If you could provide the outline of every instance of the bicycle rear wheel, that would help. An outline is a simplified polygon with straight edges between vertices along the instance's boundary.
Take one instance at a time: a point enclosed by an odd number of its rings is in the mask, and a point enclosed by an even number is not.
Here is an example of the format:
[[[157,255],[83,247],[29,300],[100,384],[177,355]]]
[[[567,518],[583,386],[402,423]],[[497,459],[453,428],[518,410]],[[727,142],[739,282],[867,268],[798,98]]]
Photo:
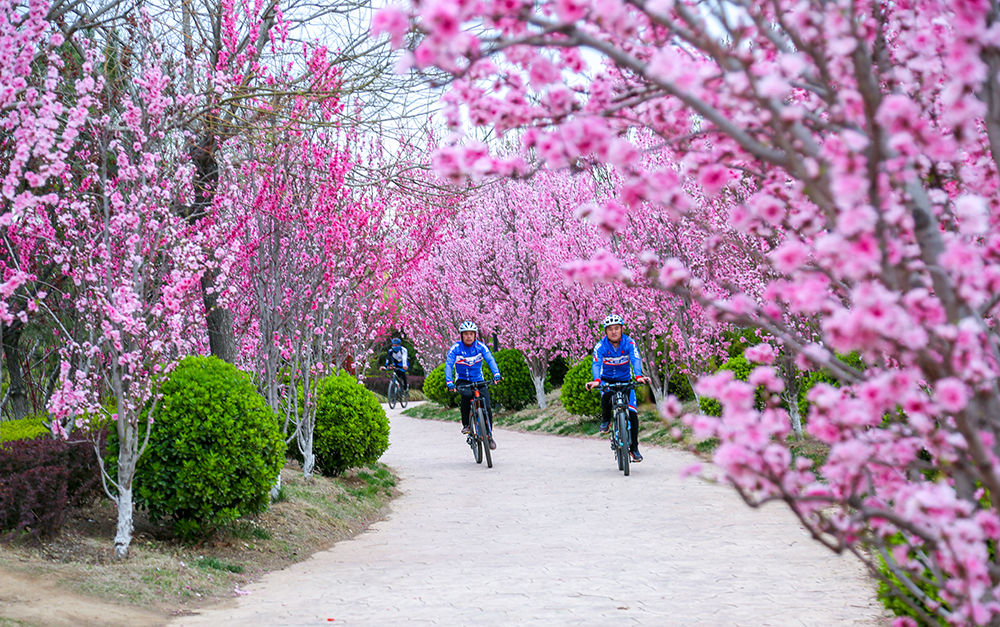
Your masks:
[[[396,401],[396,394],[397,396],[395,380],[391,380],[388,389],[387,398],[390,409],[394,408]]]
[[[478,425],[478,429],[482,437],[483,445],[488,468],[492,468],[492,463],[491,450],[489,446],[489,440],[490,436],[485,416],[485,411],[480,407],[476,412],[476,420]]]
[[[617,415],[619,438],[619,448],[618,453],[620,461],[620,468],[626,477],[630,475],[630,460],[629,449],[631,440],[630,436],[628,414],[623,411]]]
[[[408,389],[404,389],[399,392],[398,396],[398,400],[401,408],[405,408],[407,406],[409,399],[409,393]]]

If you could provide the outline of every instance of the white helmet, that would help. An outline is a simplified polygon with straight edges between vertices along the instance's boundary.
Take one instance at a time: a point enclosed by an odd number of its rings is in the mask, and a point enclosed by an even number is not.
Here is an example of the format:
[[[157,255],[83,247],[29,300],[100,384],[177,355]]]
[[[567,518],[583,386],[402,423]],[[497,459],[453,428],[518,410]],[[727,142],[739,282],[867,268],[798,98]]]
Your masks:
[[[478,332],[478,328],[476,324],[470,321],[465,321],[460,324],[458,330],[460,334],[467,331]]]
[[[609,326],[617,324],[618,325],[624,325],[624,321],[623,317],[617,314],[610,314],[604,319],[603,324],[605,331]]]

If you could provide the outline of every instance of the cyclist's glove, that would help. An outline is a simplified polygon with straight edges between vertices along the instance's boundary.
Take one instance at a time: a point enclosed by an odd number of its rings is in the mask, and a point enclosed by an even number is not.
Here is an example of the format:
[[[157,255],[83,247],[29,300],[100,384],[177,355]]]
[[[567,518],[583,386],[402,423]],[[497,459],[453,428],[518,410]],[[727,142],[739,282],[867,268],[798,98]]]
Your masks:
[[[447,383],[446,386],[449,392],[455,392],[456,390],[457,389],[455,385],[451,383]]]
[[[495,382],[500,382],[502,378],[500,374],[498,373],[494,375],[493,380]]]

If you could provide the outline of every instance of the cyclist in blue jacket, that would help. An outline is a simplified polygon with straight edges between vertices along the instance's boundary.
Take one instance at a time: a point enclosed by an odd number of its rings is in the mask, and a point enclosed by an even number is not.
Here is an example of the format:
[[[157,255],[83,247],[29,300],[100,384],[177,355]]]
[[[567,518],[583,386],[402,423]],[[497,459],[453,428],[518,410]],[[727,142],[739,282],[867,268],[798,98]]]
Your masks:
[[[457,385],[465,385],[471,383],[484,381],[482,370],[484,359],[494,374],[492,379],[497,382],[501,380],[500,371],[492,354],[484,343],[475,339],[479,328],[472,321],[463,321],[459,327],[461,341],[455,343],[448,352],[445,363],[445,380],[448,390],[455,391]],[[462,434],[471,433],[469,420],[472,396],[462,394],[460,407],[462,423]],[[492,412],[488,388],[484,387],[480,392],[484,400],[489,420],[492,426]],[[496,444],[491,434],[489,441],[490,450],[495,450]],[[453,370],[456,376],[452,378]]]
[[[408,380],[407,376],[408,364],[408,353],[406,348],[402,346],[400,338],[392,338],[392,346],[386,357],[382,370],[391,369],[395,370],[399,377],[404,390],[408,390]]]
[[[623,334],[624,319],[620,315],[610,314],[603,320],[605,335],[594,347],[592,370],[593,380],[585,384],[587,391],[599,386],[602,381],[618,383],[630,381],[633,377],[640,382],[649,383],[650,379],[642,375],[641,360],[636,345],[630,337]],[[634,390],[629,392],[629,414],[631,438],[630,449],[631,461],[637,463],[643,459],[638,449],[638,438],[639,426],[636,396]],[[602,414],[601,433],[608,433],[612,414],[612,394],[604,393],[601,400]]]

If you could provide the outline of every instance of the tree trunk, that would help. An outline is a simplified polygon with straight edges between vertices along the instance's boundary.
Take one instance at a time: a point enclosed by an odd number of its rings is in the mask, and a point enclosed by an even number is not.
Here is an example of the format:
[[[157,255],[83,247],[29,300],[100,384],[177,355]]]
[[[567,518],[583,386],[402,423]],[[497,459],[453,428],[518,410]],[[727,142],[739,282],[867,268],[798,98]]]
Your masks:
[[[134,527],[133,514],[133,500],[131,476],[126,483],[120,479],[117,501],[118,511],[117,531],[114,543],[115,549],[115,558],[122,560],[129,558],[129,550]]]
[[[545,374],[543,373],[539,376],[532,373],[532,381],[534,385],[536,394],[536,400],[540,409],[546,409],[546,399],[544,386],[545,382]]]
[[[802,422],[796,395],[796,398],[786,399],[787,405],[792,427],[796,440],[801,441],[803,438]]]
[[[666,376],[661,380],[658,370],[654,368],[649,368],[645,374],[650,377],[651,381],[650,388],[654,398],[654,403],[658,408],[662,401],[666,396],[668,392],[665,383],[669,383],[669,376]]]
[[[535,388],[536,396],[536,401],[540,409],[545,409],[547,405],[545,395],[545,380],[549,362],[547,353],[542,357],[532,357],[526,359],[530,375]]]
[[[309,394],[305,392],[302,422],[299,429],[297,440],[299,447],[303,457],[303,476],[309,478],[315,469],[314,438],[315,414],[315,398],[310,399]]]
[[[698,403],[700,409],[700,396],[695,389],[696,380],[693,380],[691,374],[687,373],[685,375],[691,388],[693,394],[696,402]]]
[[[28,408],[27,391],[24,383],[23,372],[23,358],[20,348],[20,340],[22,336],[23,325],[16,320],[13,326],[4,326],[3,333],[3,346],[4,356],[9,378],[9,400],[12,418],[18,420],[26,418],[28,414]]]
[[[236,363],[237,351],[234,328],[234,317],[231,311],[218,306],[218,293],[215,288],[215,283],[217,272],[209,269],[202,277],[201,282],[204,304],[206,312],[206,322],[211,354],[231,364]]]
[[[191,143],[189,148],[192,162],[195,166],[194,189],[194,200],[187,209],[186,220],[191,224],[196,224],[209,214],[218,183],[219,170],[215,155],[217,141],[210,128],[203,131],[201,137]],[[215,283],[219,273],[215,270],[209,270],[202,276],[201,284],[206,316],[206,322],[211,354],[229,363],[235,363],[237,354],[234,326],[234,315],[228,310],[218,306],[218,287]]]

